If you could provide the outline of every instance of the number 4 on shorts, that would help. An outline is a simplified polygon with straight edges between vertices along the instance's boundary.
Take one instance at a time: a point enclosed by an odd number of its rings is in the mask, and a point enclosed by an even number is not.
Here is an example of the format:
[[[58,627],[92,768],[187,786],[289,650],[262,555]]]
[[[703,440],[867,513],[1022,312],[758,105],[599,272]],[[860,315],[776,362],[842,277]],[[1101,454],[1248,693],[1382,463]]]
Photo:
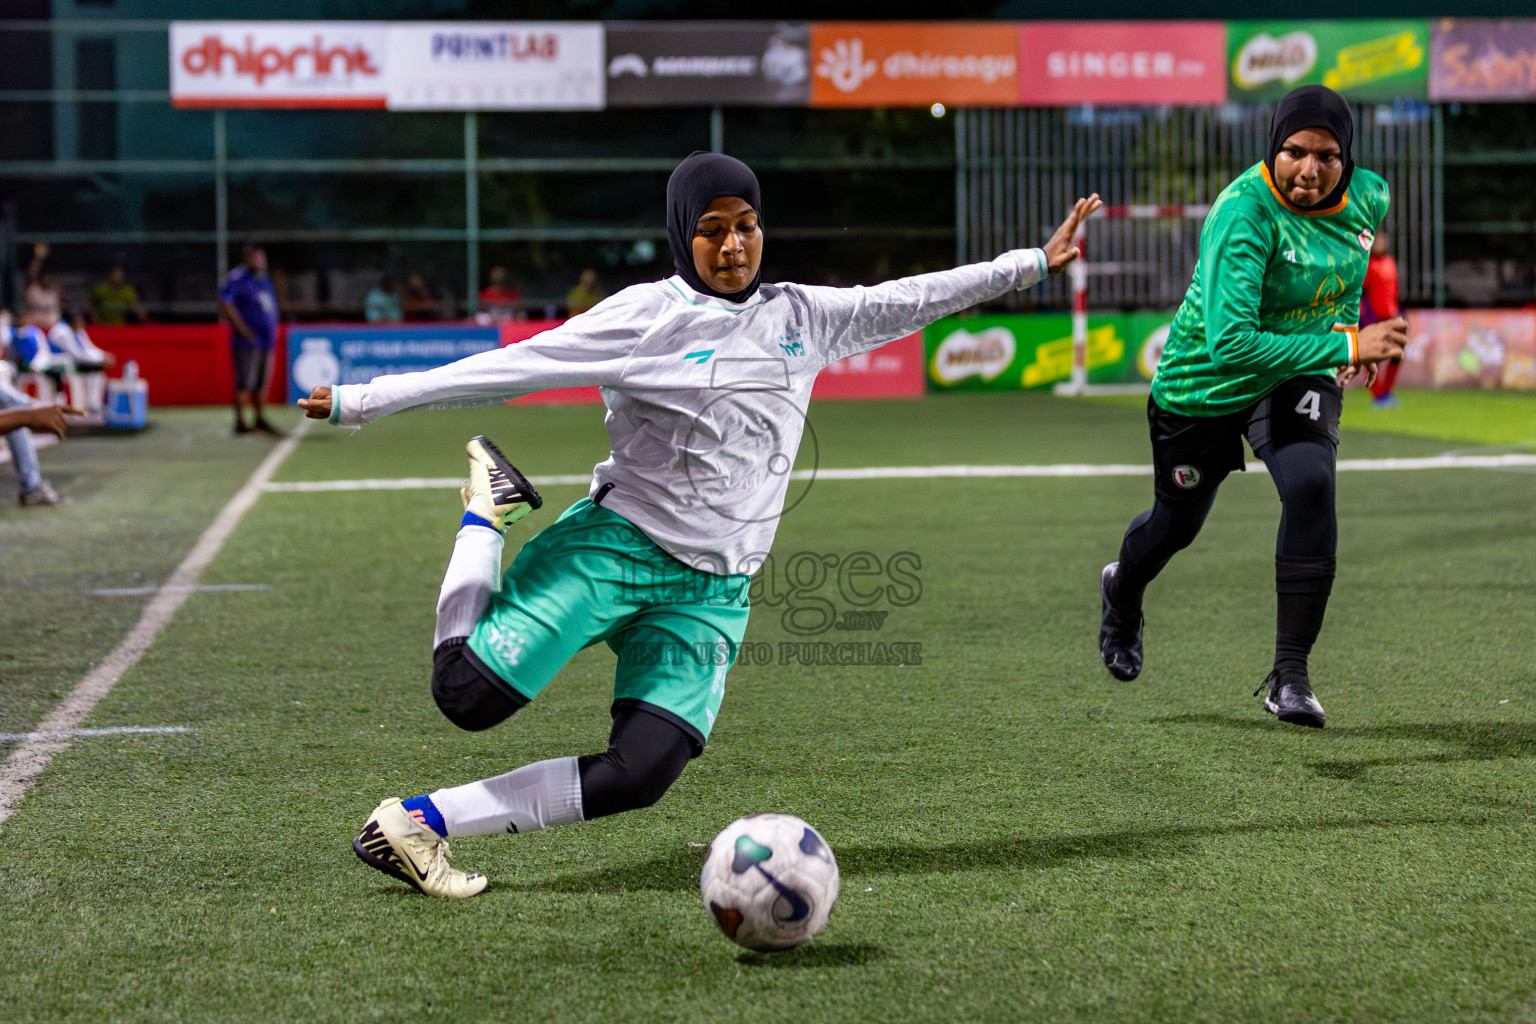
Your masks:
[[[1321,400],[1319,392],[1315,390],[1307,390],[1295,408],[1296,413],[1307,415],[1311,420],[1316,421],[1320,419],[1321,411]]]

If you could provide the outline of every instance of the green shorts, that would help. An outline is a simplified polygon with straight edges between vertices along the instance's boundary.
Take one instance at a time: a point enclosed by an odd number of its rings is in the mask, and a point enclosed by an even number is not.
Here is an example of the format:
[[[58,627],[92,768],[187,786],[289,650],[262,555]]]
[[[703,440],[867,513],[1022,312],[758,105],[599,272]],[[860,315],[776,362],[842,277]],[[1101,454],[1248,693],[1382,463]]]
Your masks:
[[[525,544],[503,576],[500,591],[492,596],[467,643],[472,652],[505,686],[531,700],[580,649],[604,640],[617,655],[613,707],[636,706],[673,722],[689,735],[699,753],[708,737],[723,699],[726,674],[736,659],[748,620],[750,576],[720,576],[695,569],[673,558],[628,520],[583,498]]]

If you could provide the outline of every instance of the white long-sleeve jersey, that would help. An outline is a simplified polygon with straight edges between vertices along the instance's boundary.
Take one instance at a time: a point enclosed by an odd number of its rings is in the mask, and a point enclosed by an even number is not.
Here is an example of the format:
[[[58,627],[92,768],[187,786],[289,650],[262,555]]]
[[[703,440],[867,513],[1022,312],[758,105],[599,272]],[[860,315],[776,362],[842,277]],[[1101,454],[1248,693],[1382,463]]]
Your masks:
[[[379,378],[334,389],[332,422],[352,428],[404,410],[490,405],[545,389],[597,385],[606,407],[611,454],[594,469],[590,495],[629,521],[680,561],[717,574],[752,573],[771,547],[805,424],[813,382],[823,367],[910,334],[961,309],[1040,282],[1049,269],[1042,249],[1013,250],[995,260],[865,287],[839,288],[767,283],[744,304],[696,293],[678,277],[628,287],[579,316],[534,337],[434,369]]]

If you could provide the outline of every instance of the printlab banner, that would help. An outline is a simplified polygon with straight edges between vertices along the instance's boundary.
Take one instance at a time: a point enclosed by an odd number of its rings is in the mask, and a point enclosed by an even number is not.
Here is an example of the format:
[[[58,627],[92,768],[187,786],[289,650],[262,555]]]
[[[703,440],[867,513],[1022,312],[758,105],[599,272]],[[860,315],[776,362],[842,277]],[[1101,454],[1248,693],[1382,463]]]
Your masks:
[[[1086,103],[1114,105],[1177,104],[1201,105],[1222,103],[1227,99],[1226,28],[1222,22],[1039,22],[1020,27],[1018,104],[1029,106],[1071,106]]]
[[[605,106],[604,31],[601,23],[474,22],[396,23],[388,29],[388,107],[397,110],[564,110],[601,109]]]
[[[174,107],[384,107],[386,98],[385,55],[387,26],[377,22],[330,22],[197,21],[172,23],[169,30],[171,98]]]
[[[1435,24],[1431,45],[1432,59],[1429,86],[1429,99],[1438,102],[1474,100],[1528,101],[1536,98],[1536,20],[1444,19]]]
[[[810,98],[809,25],[766,22],[674,23],[622,22],[607,24],[607,104],[611,107],[647,107],[719,105],[807,107]]]
[[[1322,84],[1357,101],[1387,101],[1400,97],[1427,98],[1430,29],[1426,20],[1296,21],[1237,21],[1227,23],[1231,79],[1230,100],[1248,102],[1274,102],[1298,85]]]
[[[434,326],[401,325],[388,327],[341,325],[291,326],[288,332],[289,401],[308,396],[315,386],[364,383],[377,376],[430,369],[475,354],[501,347],[499,328],[470,325]]]
[[[1071,314],[999,314],[941,320],[924,331],[930,390],[999,391],[1045,388],[1070,378],[1073,354]],[[1152,379],[1173,314],[1139,313],[1089,316],[1088,327],[1087,368],[1090,383],[1136,383]]]

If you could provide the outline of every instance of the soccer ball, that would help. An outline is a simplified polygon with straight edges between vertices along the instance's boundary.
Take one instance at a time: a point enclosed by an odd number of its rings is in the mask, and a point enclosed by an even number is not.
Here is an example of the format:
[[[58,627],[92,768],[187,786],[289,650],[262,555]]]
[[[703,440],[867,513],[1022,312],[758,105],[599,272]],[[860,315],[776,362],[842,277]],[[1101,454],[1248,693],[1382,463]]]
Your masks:
[[[824,927],[839,891],[839,869],[831,848],[805,821],[787,814],[761,813],[739,819],[725,828],[712,842],[700,879],[701,897],[724,934],[742,946],[759,951],[788,950],[807,941]]]

